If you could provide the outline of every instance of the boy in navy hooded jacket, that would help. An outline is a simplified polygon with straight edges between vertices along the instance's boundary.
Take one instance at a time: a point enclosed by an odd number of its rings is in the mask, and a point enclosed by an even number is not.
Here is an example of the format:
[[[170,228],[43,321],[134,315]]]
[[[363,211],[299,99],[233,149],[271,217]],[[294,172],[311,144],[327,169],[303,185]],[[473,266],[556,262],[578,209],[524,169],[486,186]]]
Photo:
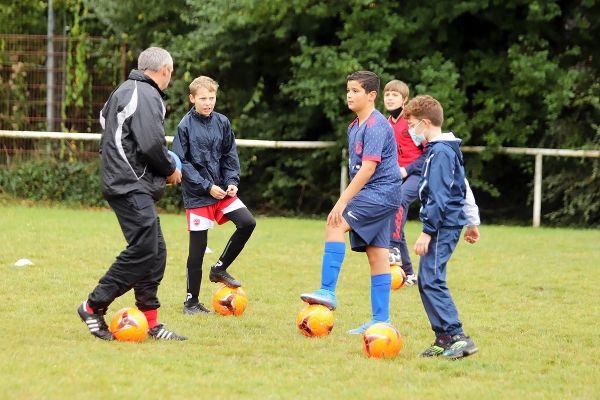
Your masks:
[[[235,224],[236,228],[219,259],[210,270],[209,279],[213,282],[220,282],[232,288],[240,287],[241,283],[227,272],[227,269],[238,256],[251,236],[256,224],[254,217],[237,195],[240,178],[240,167],[234,135],[229,119],[224,115],[214,111],[217,95],[218,83],[208,76],[199,76],[189,86],[190,92],[189,99],[193,106],[180,122],[173,143],[173,151],[182,161],[182,192],[189,233],[189,252],[187,263],[186,300],[183,307],[183,313],[189,315],[203,314],[211,312],[199,301],[202,273],[202,266],[208,238],[207,231],[213,227],[215,222],[221,224],[231,221]]]
[[[418,287],[423,304],[436,337],[435,342],[420,355],[424,357],[432,357],[441,355],[446,358],[456,359],[468,356],[478,352],[472,339],[464,334],[457,310],[446,283],[446,266],[457,244],[463,227],[468,223],[463,208],[467,191],[464,173],[464,162],[460,147],[461,140],[455,137],[453,133],[442,133],[443,109],[440,103],[430,96],[417,96],[406,105],[404,112],[410,127],[427,139],[426,157],[418,189],[421,206],[419,217],[422,222],[422,231],[414,247],[416,254],[421,256],[419,268]],[[475,243],[479,238],[478,226],[468,226],[465,233],[465,240],[470,243]]]

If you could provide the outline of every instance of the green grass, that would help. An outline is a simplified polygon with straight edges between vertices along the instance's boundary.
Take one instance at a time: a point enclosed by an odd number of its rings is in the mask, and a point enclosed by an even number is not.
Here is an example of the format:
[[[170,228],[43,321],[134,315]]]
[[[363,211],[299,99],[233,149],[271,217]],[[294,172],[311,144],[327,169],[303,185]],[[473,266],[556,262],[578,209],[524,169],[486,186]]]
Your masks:
[[[449,265],[449,283],[467,333],[473,337],[480,350],[475,356],[458,362],[436,359],[421,359],[417,356],[433,339],[416,287],[391,293],[392,320],[405,338],[401,355],[391,360],[371,360],[362,355],[360,339],[344,333],[370,317],[368,265],[364,254],[348,252],[338,287],[338,307],[331,336],[313,340],[300,335],[293,321],[302,306],[298,294],[318,287],[324,227],[323,221],[280,218],[259,218],[255,234],[230,271],[243,282],[251,303],[242,317],[182,316],[181,307],[185,294],[185,262],[187,255],[187,236],[183,215],[161,215],[161,219],[169,253],[166,274],[158,294],[163,303],[158,318],[173,329],[191,338],[186,342],[109,343],[92,338],[74,311],[125,245],[114,214],[107,210],[77,210],[4,204],[0,206],[0,339],[2,359],[0,366],[0,398],[30,399],[179,398],[222,399],[337,398],[442,399],[593,399],[600,393],[597,364],[599,345],[600,232],[596,230],[545,229],[483,225],[481,242],[472,246],[461,241]],[[205,257],[205,265],[214,262],[232,230],[231,223],[209,232],[209,246],[216,252]],[[205,273],[201,300],[207,304],[217,286],[209,282]],[[129,292],[115,302],[108,313],[135,302]],[[419,224],[410,221],[406,232],[412,246],[417,236]],[[12,266],[18,258],[29,258],[36,264],[22,269]]]

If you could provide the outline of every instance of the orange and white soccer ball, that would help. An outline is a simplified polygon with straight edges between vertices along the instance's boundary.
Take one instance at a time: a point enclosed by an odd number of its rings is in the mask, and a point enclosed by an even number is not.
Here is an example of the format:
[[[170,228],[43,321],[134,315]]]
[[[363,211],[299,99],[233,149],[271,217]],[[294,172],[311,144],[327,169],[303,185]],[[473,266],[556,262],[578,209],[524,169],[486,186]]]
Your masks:
[[[390,266],[391,278],[391,288],[392,290],[396,290],[401,288],[404,286],[406,279],[406,275],[405,273],[400,266],[396,265],[392,265]]]
[[[306,336],[311,337],[316,337],[325,336],[330,333],[334,326],[333,313],[330,309],[322,305],[316,304],[309,304],[299,312],[296,319],[296,323],[301,333]]]
[[[397,356],[401,351],[403,344],[402,337],[396,328],[390,324],[381,322],[383,323],[377,323],[368,328],[363,335],[363,350],[368,357],[377,358],[389,358]]]
[[[225,286],[223,286],[214,293],[212,300],[212,304],[215,311],[220,314],[225,316],[232,315],[239,316],[245,311],[248,301],[246,294],[242,288],[232,288]]]
[[[110,323],[109,330],[117,341],[137,342],[141,342],[147,337],[148,327],[148,322],[143,312],[136,308],[130,307],[126,307],[116,312]]]

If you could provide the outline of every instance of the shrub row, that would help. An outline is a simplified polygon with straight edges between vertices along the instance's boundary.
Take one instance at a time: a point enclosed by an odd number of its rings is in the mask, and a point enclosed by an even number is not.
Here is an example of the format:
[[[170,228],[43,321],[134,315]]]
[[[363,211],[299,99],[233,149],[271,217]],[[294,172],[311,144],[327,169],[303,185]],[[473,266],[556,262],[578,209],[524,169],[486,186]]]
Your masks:
[[[99,176],[99,161],[83,162],[79,161],[69,162],[47,160],[45,161],[34,161],[13,166],[8,168],[0,169],[0,191],[16,198],[38,201],[45,201],[56,202],[67,205],[78,205],[98,207],[105,207],[109,206],[101,194]],[[178,211],[182,209],[181,193],[178,187],[167,187],[165,195],[157,206],[170,212]]]

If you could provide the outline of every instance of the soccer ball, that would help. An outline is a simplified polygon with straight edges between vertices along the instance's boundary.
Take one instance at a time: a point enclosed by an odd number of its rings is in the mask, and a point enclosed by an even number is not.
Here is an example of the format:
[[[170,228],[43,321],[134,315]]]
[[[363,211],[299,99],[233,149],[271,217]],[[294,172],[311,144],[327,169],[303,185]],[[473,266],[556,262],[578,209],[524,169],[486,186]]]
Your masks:
[[[176,164],[176,169],[180,170],[180,172],[182,168],[182,164],[181,161],[177,155],[173,152],[169,150],[168,149],[168,153],[175,162]]]
[[[225,316],[232,315],[239,316],[244,312],[248,303],[248,299],[245,292],[240,288],[232,288],[225,286],[223,286],[214,293],[212,300],[212,305],[216,312]]]
[[[367,329],[363,335],[363,350],[368,357],[377,358],[381,358],[385,357],[389,358],[394,357],[400,353],[403,345],[402,337],[396,328],[387,323],[376,323]]]
[[[392,282],[391,280],[391,288],[392,290],[396,290],[401,288],[404,286],[406,279],[406,275],[405,273],[400,266],[396,265],[391,265],[390,268]]]
[[[117,341],[140,342],[146,338],[148,330],[148,322],[143,312],[136,308],[130,307],[126,307],[116,312],[111,321],[109,328],[110,331]]]
[[[296,323],[301,333],[306,336],[313,337],[325,336],[329,334],[333,328],[333,312],[325,306],[317,304],[311,304],[302,309],[298,314],[296,319]]]

